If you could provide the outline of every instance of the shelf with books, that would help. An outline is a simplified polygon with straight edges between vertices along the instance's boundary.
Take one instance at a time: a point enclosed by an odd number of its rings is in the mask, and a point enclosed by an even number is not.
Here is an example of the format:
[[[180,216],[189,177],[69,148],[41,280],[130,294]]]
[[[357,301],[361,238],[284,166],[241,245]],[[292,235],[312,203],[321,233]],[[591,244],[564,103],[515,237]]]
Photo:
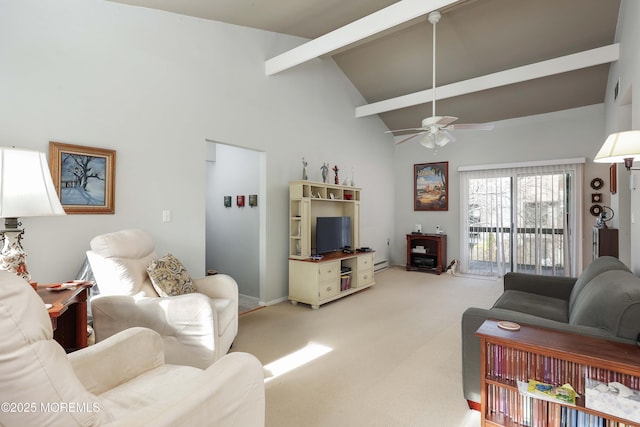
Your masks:
[[[637,391],[640,386],[640,349],[631,344],[523,325],[519,330],[511,331],[498,328],[498,321],[488,320],[478,329],[477,334],[481,340],[481,398],[482,426],[547,426],[551,427],[578,426],[597,426],[620,427],[640,424],[633,409],[623,414],[611,404],[600,410],[592,409],[598,407],[592,393],[590,402],[588,381],[594,380],[593,384],[620,384],[638,397]],[[546,396],[536,396],[526,392],[531,379],[552,387],[570,385],[578,395],[574,405],[565,401],[548,401]],[[631,408],[636,403],[629,400]]]

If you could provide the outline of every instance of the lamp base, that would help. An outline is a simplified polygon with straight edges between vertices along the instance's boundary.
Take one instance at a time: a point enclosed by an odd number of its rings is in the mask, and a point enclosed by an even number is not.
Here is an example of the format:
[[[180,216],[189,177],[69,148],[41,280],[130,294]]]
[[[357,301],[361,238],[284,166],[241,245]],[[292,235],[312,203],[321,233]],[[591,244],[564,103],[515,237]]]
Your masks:
[[[24,230],[18,229],[12,229],[10,230],[4,230],[0,231],[0,236],[2,236],[4,243],[1,251],[0,252],[0,270],[6,270],[12,272],[28,281],[30,281],[31,276],[27,269],[26,262],[26,254],[21,244],[21,240]]]

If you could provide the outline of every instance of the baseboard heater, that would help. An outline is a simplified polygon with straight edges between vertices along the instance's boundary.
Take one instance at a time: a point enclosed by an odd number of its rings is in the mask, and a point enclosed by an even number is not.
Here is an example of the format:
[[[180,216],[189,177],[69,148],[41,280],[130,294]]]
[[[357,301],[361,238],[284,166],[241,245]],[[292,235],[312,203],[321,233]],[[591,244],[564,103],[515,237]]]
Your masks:
[[[374,272],[377,272],[389,268],[389,263],[387,259],[382,259],[384,260],[380,260],[374,263]]]

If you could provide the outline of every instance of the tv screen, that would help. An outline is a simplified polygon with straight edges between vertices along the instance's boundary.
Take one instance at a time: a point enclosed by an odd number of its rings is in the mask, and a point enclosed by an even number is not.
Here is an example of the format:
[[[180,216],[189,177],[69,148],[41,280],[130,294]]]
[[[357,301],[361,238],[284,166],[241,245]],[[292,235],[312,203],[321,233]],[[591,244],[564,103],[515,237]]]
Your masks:
[[[351,217],[317,217],[316,224],[316,253],[321,254],[344,249],[351,246]]]

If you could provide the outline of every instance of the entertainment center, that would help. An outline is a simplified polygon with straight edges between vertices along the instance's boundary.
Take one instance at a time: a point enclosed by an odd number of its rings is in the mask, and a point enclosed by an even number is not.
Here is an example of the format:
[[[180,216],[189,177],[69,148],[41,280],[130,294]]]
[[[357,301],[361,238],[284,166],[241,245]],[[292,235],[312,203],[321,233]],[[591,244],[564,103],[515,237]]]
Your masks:
[[[338,299],[374,285],[373,252],[366,248],[360,248],[360,188],[308,181],[290,181],[289,274],[289,299],[293,305],[301,302],[309,305],[314,309],[318,309],[322,304]],[[318,225],[323,231],[319,240],[316,232]],[[321,248],[320,255],[317,250],[318,242]]]

